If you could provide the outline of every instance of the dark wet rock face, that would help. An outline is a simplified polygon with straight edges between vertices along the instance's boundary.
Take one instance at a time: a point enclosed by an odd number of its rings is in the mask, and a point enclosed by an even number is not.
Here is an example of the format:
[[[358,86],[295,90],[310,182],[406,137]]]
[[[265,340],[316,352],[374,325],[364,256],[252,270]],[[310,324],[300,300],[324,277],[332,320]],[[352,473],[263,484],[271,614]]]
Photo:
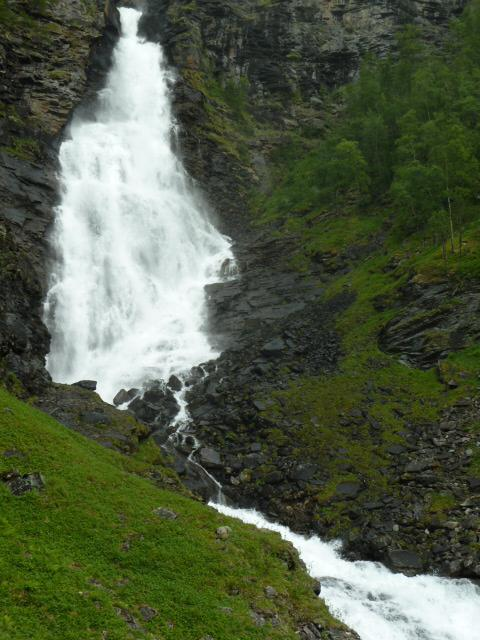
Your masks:
[[[151,425],[155,424],[159,428],[167,428],[172,422],[179,411],[180,407],[176,399],[172,390],[164,383],[158,381],[149,384],[143,392],[143,394],[138,396],[128,405],[128,409],[141,421]]]
[[[449,353],[474,344],[480,338],[480,291],[475,287],[462,291],[448,283],[419,284],[412,282],[402,292],[401,296],[395,303],[402,311],[384,327],[379,337],[379,345],[385,352],[400,356],[405,362],[421,368],[427,369],[436,365],[438,361],[447,357]],[[450,386],[455,387],[455,381]],[[377,304],[383,304],[380,300]]]
[[[354,78],[363,54],[385,55],[392,47],[397,29],[407,21],[424,26],[426,39],[441,39],[444,25],[465,3],[453,1],[353,2],[342,5],[326,2],[291,0],[279,3],[205,1],[187,9],[182,1],[148,0],[143,29],[148,38],[164,43],[169,60],[179,71],[174,90],[174,108],[181,127],[177,145],[192,176],[198,180],[216,210],[221,228],[234,237],[238,278],[207,287],[211,333],[215,346],[224,352],[216,362],[204,367],[206,375],[186,385],[193,430],[205,449],[217,453],[212,471],[233,503],[256,507],[299,530],[313,530],[328,537],[336,525],[323,516],[314,496],[332,480],[313,450],[304,460],[296,460],[296,439],[303,422],[280,408],[274,418],[269,410],[277,395],[301,377],[329,376],[337,370],[343,350],[335,326],[337,317],[355,300],[348,287],[327,303],[322,294],[325,284],[348,273],[352,263],[364,259],[382,243],[379,237],[370,246],[352,247],[342,255],[318,252],[308,272],[300,274],[288,266],[294,248],[288,241],[273,239],[272,230],[256,234],[246,223],[246,192],[252,187],[267,191],[270,184],[269,164],[272,150],[306,125],[318,133],[324,125],[323,90]],[[439,425],[405,421],[405,444],[389,443],[384,472],[392,486],[373,499],[357,469],[345,467],[349,479],[335,484],[325,510],[345,504],[352,536],[345,534],[346,552],[353,556],[385,561],[396,570],[412,573],[433,568],[450,575],[475,575],[471,555],[474,533],[458,524],[449,529],[448,541],[442,544],[445,529],[427,529],[431,519],[426,512],[424,492],[448,492],[453,481],[456,493],[453,523],[478,518],[478,508],[464,473],[472,436],[467,427],[479,412],[476,402],[444,412],[443,420],[456,423],[448,439],[438,434]],[[377,300],[378,308],[398,307],[397,317],[381,332],[380,347],[410,364],[424,368],[434,366],[445,354],[476,338],[475,295],[454,293],[462,311],[457,318],[448,303],[452,293],[447,286],[415,283],[403,300]],[[236,156],[226,141],[234,146],[238,122],[224,103],[219,110],[210,90],[224,91],[230,81],[243,87],[246,110],[262,132],[262,123],[268,122],[269,133],[255,135]],[[382,425],[369,412],[369,391],[366,387],[364,403],[351,415],[338,415],[344,429],[368,430],[373,443],[380,447]],[[458,382],[446,378],[445,386],[453,390]]]
[[[327,302],[323,299],[323,289],[316,273],[300,274],[285,265],[286,246],[284,242],[260,236],[245,249],[241,244],[237,248],[239,279],[207,287],[212,335],[217,345],[225,350],[215,362],[204,365],[205,375],[187,390],[188,408],[195,434],[203,444],[194,457],[224,485],[225,494],[235,503],[259,507],[273,515],[269,506],[275,496],[280,500],[293,486],[315,482],[320,469],[313,461],[297,462],[292,454],[294,439],[278,444],[272,440],[272,432],[285,430],[284,426],[264,415],[272,403],[271,396],[301,376],[327,374],[334,371],[341,352],[339,341],[333,323],[336,314],[348,308],[354,297],[346,292]],[[298,523],[308,523],[308,514],[294,513]]]
[[[64,0],[54,3],[28,3],[12,0],[3,11],[0,23],[0,94],[0,374],[5,380],[13,373],[28,391],[36,392],[50,382],[45,367],[45,356],[49,349],[49,336],[41,320],[48,268],[48,231],[53,219],[53,208],[57,201],[57,149],[60,138],[75,106],[82,100],[91,102],[96,89],[100,86],[110,62],[112,47],[118,35],[118,18],[114,3],[108,1],[104,16],[102,3],[91,0]]]

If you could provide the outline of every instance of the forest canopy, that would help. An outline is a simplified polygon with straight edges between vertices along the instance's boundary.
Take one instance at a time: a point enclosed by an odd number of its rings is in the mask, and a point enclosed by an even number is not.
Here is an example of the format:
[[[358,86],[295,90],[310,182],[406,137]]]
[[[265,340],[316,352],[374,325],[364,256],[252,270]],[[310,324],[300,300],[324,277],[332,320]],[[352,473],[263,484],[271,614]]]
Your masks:
[[[334,209],[354,207],[361,211],[378,202],[387,202],[392,206],[394,227],[401,238],[419,232],[454,252],[461,251],[463,229],[480,215],[480,0],[473,0],[460,20],[452,23],[445,45],[439,49],[423,44],[418,28],[409,25],[399,34],[397,54],[384,59],[370,58],[364,62],[358,80],[343,90],[345,108],[313,151],[294,163],[287,175],[266,203],[267,215],[283,216],[293,213],[306,213],[314,209]]]

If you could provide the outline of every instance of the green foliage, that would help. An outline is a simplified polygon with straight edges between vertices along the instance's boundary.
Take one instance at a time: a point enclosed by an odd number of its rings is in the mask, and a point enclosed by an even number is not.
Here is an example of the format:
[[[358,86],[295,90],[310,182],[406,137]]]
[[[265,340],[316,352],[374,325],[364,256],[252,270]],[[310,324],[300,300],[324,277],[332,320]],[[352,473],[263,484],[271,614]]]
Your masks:
[[[55,4],[56,0],[27,0],[21,5],[16,6],[6,0],[0,0],[0,29],[2,26],[9,28],[15,25],[20,26],[30,27],[34,25],[35,21],[31,16],[37,14],[42,14],[48,9],[49,5]]]
[[[243,77],[236,81],[230,80],[226,82],[223,92],[224,99],[226,103],[230,108],[237,119],[243,120],[247,117],[246,115],[248,100],[249,83],[247,78]]]
[[[256,195],[253,205],[259,215],[259,223],[270,223],[279,235],[294,236],[294,266],[308,273],[319,268],[326,297],[330,299],[347,292],[352,294],[350,307],[336,315],[336,328],[341,338],[342,357],[334,374],[294,378],[288,387],[272,394],[274,403],[265,412],[273,423],[295,425],[284,433],[294,439],[297,460],[317,462],[324,472],[323,484],[309,487],[319,523],[326,523],[332,535],[349,535],[356,523],[351,501],[339,499],[336,493],[339,482],[358,481],[363,489],[356,503],[375,501],[388,493],[404,498],[395,463],[396,449],[408,446],[411,429],[440,421],[445,410],[462,398],[477,394],[479,346],[471,343],[425,372],[380,351],[378,334],[403,309],[405,285],[414,282],[420,286],[480,277],[480,57],[467,52],[480,47],[480,33],[470,26],[480,20],[480,0],[475,0],[463,18],[452,27],[450,41],[441,52],[422,45],[415,28],[407,28],[400,36],[398,55],[384,60],[366,59],[357,82],[342,90],[344,109],[332,119],[322,137],[309,145],[297,135],[273,157],[275,174],[271,193]],[[455,314],[455,298],[437,308],[412,314],[412,320],[424,320],[432,315],[432,329],[425,332],[425,343],[451,350],[450,334],[435,324],[435,315],[444,310]],[[427,495],[425,524],[446,516],[459,500],[455,495]],[[471,459],[470,474],[479,475],[480,455],[475,451]],[[458,389],[446,391],[443,380],[458,380]],[[273,444],[279,436],[272,428],[268,438]]]
[[[445,511],[447,511],[452,508],[455,507],[456,503],[455,497],[452,494],[444,492],[445,493],[435,493],[429,496],[429,509],[430,513],[439,515],[443,515]]]
[[[274,191],[256,203],[264,211],[264,220],[277,220],[283,224],[292,215],[308,215],[333,209],[365,213],[369,203],[386,202],[385,217],[392,222],[400,239],[416,233],[444,247],[448,238],[451,252],[461,252],[464,231],[472,223],[480,220],[480,61],[479,48],[480,0],[474,0],[460,21],[451,28],[448,44],[443,50],[429,49],[422,43],[417,28],[410,26],[399,34],[398,55],[382,60],[371,58],[364,62],[358,81],[343,90],[344,112],[332,122],[328,132],[307,155],[299,147],[279,161],[278,182]]]
[[[38,142],[32,138],[15,137],[9,146],[0,147],[1,150],[22,160],[33,161],[39,158],[40,152],[40,148]]]
[[[79,436],[0,389],[0,474],[15,469],[22,473],[40,472],[46,481],[44,490],[15,497],[0,480],[0,639],[11,640],[97,640],[102,637],[117,640],[144,638],[194,640],[211,635],[218,640],[295,639],[297,621],[316,619],[323,625],[336,626],[322,602],[313,596],[310,580],[298,562],[290,572],[282,561],[291,551],[278,537],[221,516],[201,503],[158,488],[143,477],[157,457],[151,444],[135,459],[119,455]],[[252,610],[278,615],[279,625],[256,626],[251,614]],[[158,506],[173,510],[179,515],[175,521],[163,520],[153,512]],[[233,531],[228,541],[216,541],[216,528],[229,523]],[[141,608],[147,606],[158,612],[150,622],[142,619]],[[280,596],[274,600],[265,599],[265,586],[272,585]],[[143,629],[135,630],[125,618],[127,613],[135,618]]]

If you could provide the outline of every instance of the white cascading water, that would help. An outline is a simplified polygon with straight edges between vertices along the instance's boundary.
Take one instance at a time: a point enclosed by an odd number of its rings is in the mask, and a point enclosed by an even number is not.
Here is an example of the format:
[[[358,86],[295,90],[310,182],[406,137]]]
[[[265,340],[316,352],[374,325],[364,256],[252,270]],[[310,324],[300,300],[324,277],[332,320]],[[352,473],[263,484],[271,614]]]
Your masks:
[[[123,7],[121,11],[122,35],[115,49],[113,64],[93,122],[75,121],[71,128],[71,137],[62,144],[60,152],[62,199],[57,212],[53,241],[59,260],[54,269],[45,309],[46,323],[53,337],[47,367],[54,380],[69,383],[82,379],[98,380],[98,393],[110,402],[120,388],[140,387],[148,379],[167,379],[215,356],[202,329],[204,318],[204,286],[218,278],[222,262],[231,256],[229,242],[210,223],[190,188],[184,170],[171,148],[173,122],[168,89],[169,74],[164,64],[161,47],[136,37],[141,12]]]
[[[371,562],[352,562],[341,559],[339,543],[324,543],[317,537],[308,538],[294,533],[286,527],[269,522],[260,514],[254,510],[233,509],[227,506],[211,504],[220,512],[261,528],[277,532],[297,549],[311,576],[320,580],[322,585],[322,596],[332,613],[357,632],[363,640],[480,640],[480,589],[467,580],[454,580],[428,576],[407,577],[401,574],[394,574],[380,564]]]
[[[60,158],[63,190],[54,231],[54,241],[59,260],[54,272],[44,314],[53,339],[47,367],[56,381],[69,382],[89,378],[97,380],[100,394],[108,401],[122,387],[140,386],[151,378],[166,379],[214,356],[202,327],[204,312],[204,286],[216,278],[224,260],[231,257],[229,242],[211,226],[190,189],[184,171],[170,147],[172,124],[168,90],[168,73],[163,63],[161,48],[136,37],[140,12],[121,8],[122,34],[114,53],[114,61],[94,122],[74,122],[70,139],[62,144]],[[428,577],[409,578],[391,572],[376,563],[342,561],[336,545],[324,543],[316,537],[307,539],[265,519],[256,512],[215,505],[220,512],[277,532],[295,545],[312,575],[323,579],[322,595],[335,614],[358,632],[364,640],[480,640],[480,590],[471,583]]]

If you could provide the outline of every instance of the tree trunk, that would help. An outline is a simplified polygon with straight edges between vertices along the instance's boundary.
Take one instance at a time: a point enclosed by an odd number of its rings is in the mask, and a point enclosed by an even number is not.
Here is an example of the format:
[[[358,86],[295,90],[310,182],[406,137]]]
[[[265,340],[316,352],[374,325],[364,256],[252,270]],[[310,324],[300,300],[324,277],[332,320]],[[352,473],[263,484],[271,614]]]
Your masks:
[[[450,229],[450,237],[451,251],[453,255],[455,253],[454,240],[454,232],[453,219],[451,201],[450,196],[448,196],[449,219]]]

